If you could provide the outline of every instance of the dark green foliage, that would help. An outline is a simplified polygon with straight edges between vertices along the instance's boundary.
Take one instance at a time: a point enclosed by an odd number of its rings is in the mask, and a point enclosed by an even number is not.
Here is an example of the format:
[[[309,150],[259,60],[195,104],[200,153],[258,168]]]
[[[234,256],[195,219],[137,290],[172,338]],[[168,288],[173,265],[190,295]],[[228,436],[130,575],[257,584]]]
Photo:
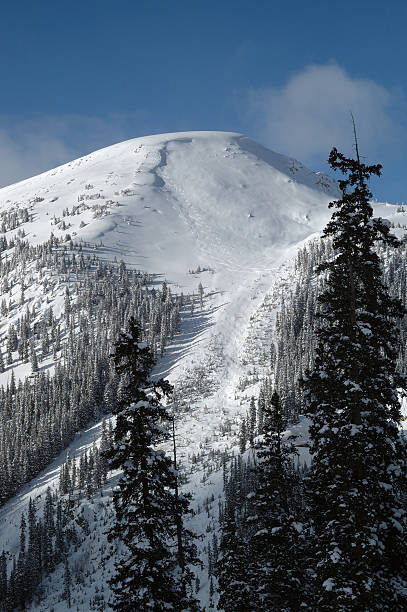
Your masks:
[[[303,527],[298,520],[298,510],[293,503],[295,490],[299,488],[299,482],[292,463],[296,452],[292,438],[283,438],[284,422],[279,396],[274,391],[270,401],[264,404],[263,439],[257,443],[257,465],[255,469],[255,488],[250,497],[247,522],[249,526],[249,555],[253,580],[253,585],[256,589],[260,609],[277,611],[298,609],[302,596],[301,572],[299,566],[300,540]]]
[[[70,569],[68,561],[66,559],[65,563],[64,580],[64,588],[63,595],[66,602],[68,608],[71,608],[71,593],[72,581]]]
[[[4,550],[0,556],[0,608],[1,612],[5,612],[7,609],[8,581],[7,580],[7,562]]]
[[[60,499],[48,488],[46,492],[45,503],[42,516],[38,516],[35,502],[30,498],[27,516],[22,512],[20,524],[20,549],[18,555],[13,557],[11,566],[7,572],[7,555],[3,552],[0,556],[0,612],[9,612],[26,609],[32,600],[42,579],[53,571],[58,564],[64,559],[70,543],[76,542],[76,533],[72,526],[67,529],[68,517]],[[65,584],[64,595],[69,602],[71,592],[67,590],[68,573],[70,578],[69,568],[65,575]]]
[[[227,612],[249,610],[253,612],[298,610],[306,598],[306,567],[301,564],[305,554],[305,535],[303,527],[302,491],[300,479],[294,467],[293,461],[296,453],[292,438],[284,436],[285,423],[278,395],[275,391],[270,398],[267,394],[262,397],[263,433],[255,445],[252,457],[245,464],[240,457],[232,462],[230,478],[225,478],[226,511],[221,513],[223,520],[219,562],[217,568],[221,607]]]
[[[249,428],[249,433],[248,431],[250,446],[253,446],[254,442],[254,438],[256,434],[256,427],[257,417],[256,404],[254,396],[252,396],[250,402],[248,422]]]
[[[218,607],[226,612],[245,612],[257,609],[255,595],[256,591],[250,583],[248,569],[250,561],[247,554],[247,545],[239,532],[236,522],[235,514],[235,510],[229,506],[222,528],[222,536],[220,546],[220,554],[217,569],[217,573],[220,595]]]
[[[113,357],[117,373],[123,383],[120,397],[116,410],[117,417],[112,448],[108,453],[111,469],[123,469],[118,488],[114,493],[115,522],[109,534],[109,540],[118,539],[123,543],[122,558],[115,564],[116,572],[110,583],[115,596],[112,607],[120,612],[139,610],[158,612],[165,610],[199,610],[198,606],[192,595],[192,575],[188,572],[182,572],[176,547],[176,530],[178,514],[184,514],[188,507],[187,497],[175,499],[176,475],[171,459],[156,446],[169,438],[168,427],[171,417],[160,401],[171,393],[171,387],[168,382],[162,379],[155,381],[150,378],[154,360],[149,348],[140,341],[140,327],[132,317],[127,332],[123,332],[115,346]],[[184,546],[185,562],[190,562],[189,547]]]
[[[390,235],[388,226],[381,219],[374,219],[369,201],[371,197],[366,182],[371,174],[380,175],[381,166],[368,166],[357,160],[348,159],[333,148],[329,159],[330,165],[344,173],[345,178],[339,182],[343,197],[329,205],[336,209],[323,235],[332,239],[333,257],[318,268],[326,275],[325,289],[319,298],[321,308],[314,367],[303,383],[311,422],[310,432],[314,457],[309,483],[315,537],[312,544],[315,552],[315,608],[319,610],[364,611],[385,610],[395,612],[406,609],[404,560],[406,555],[405,534],[405,513],[400,497],[406,470],[405,447],[400,438],[397,425],[401,417],[396,387],[403,383],[395,372],[399,341],[396,320],[405,314],[400,301],[391,297],[383,282],[379,259],[374,247],[377,240],[391,247],[399,246],[397,240]]]
[[[239,435],[239,449],[241,454],[243,454],[246,449],[246,447],[248,439],[248,433],[247,422],[246,418],[243,418],[241,423]]]

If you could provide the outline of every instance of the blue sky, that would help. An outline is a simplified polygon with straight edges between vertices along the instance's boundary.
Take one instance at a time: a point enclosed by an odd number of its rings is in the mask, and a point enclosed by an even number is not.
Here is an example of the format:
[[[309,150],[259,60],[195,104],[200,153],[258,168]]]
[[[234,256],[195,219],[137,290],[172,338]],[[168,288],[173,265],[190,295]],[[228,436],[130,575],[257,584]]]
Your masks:
[[[385,168],[382,179],[372,184],[375,197],[392,201],[407,201],[405,161],[407,150],[407,90],[406,51],[407,3],[403,0],[359,2],[254,1],[142,0],[43,2],[20,1],[13,6],[11,2],[2,4],[0,47],[1,94],[0,99],[0,184],[4,185],[114,142],[147,134],[187,130],[220,130],[241,132],[277,151],[294,156],[315,170],[327,170],[326,159],[333,144],[351,154],[352,138],[349,112],[352,108],[358,124],[361,150],[369,162],[381,162]]]

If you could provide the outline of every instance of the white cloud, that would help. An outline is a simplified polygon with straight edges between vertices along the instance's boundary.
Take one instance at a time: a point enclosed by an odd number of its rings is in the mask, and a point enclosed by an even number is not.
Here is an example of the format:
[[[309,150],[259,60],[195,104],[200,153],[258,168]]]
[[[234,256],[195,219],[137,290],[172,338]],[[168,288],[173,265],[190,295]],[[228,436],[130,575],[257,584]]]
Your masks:
[[[0,186],[4,186],[30,176],[34,175],[65,162],[74,156],[69,148],[64,143],[61,139],[45,133],[32,133],[28,134],[23,138],[4,128],[0,130]]]
[[[279,152],[295,156],[308,163],[327,158],[330,150],[334,146],[348,154],[352,151],[353,138],[350,111],[354,113],[362,152],[372,153],[380,147],[386,147],[397,142],[400,129],[392,115],[392,108],[400,103],[399,96],[370,80],[351,77],[344,69],[335,64],[308,66],[301,72],[293,76],[280,88],[271,88],[251,91],[250,96],[250,114],[254,114],[258,137],[271,148]]]
[[[126,139],[143,135],[143,128],[149,116],[141,111],[133,113],[115,113],[103,118],[99,117],[79,115],[51,116],[39,116],[28,119],[0,116],[0,187],[13,183],[47,170],[102,147],[107,146]]]

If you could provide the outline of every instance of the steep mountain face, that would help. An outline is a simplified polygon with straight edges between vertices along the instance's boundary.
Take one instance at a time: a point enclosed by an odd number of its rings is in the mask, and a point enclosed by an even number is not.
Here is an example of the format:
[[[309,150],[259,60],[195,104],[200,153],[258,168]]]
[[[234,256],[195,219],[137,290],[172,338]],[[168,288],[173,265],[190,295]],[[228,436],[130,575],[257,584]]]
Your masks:
[[[321,227],[321,215],[326,218],[326,201],[335,191],[335,184],[329,177],[311,172],[295,160],[268,151],[247,138],[237,134],[206,132],[194,132],[144,137],[117,144],[0,191],[0,211],[28,207],[32,219],[27,237],[30,242],[38,244],[51,235],[63,236],[68,232],[77,240],[96,242],[102,240],[108,252],[138,267],[174,278],[184,274],[190,265],[209,265],[227,269],[274,266],[274,251],[303,239]]]
[[[292,269],[288,262],[307,238],[320,231],[330,216],[327,203],[338,195],[336,184],[330,177],[312,172],[295,160],[273,153],[240,134],[209,132],[192,132],[144,137],[117,144],[40,175],[0,190],[0,228],[9,245],[3,245],[2,262],[15,261],[13,269],[6,268],[8,286],[3,286],[4,312],[0,327],[3,358],[7,365],[0,377],[0,385],[10,383],[12,370],[18,382],[30,375],[32,368],[23,355],[7,354],[8,328],[32,308],[39,324],[51,307],[57,321],[66,309],[66,288],[73,292],[81,277],[35,266],[35,261],[20,263],[13,257],[21,240],[38,247],[54,236],[60,250],[65,246],[67,253],[77,248],[88,255],[95,253],[99,262],[124,261],[127,266],[153,275],[151,283],[166,280],[173,294],[195,295],[181,310],[180,327],[157,364],[156,374],[168,377],[175,386],[178,413],[177,432],[180,459],[189,489],[194,492],[196,513],[191,524],[211,537],[217,528],[217,498],[221,494],[220,453],[235,453],[240,418],[246,414],[251,396],[257,394],[262,377],[271,371],[270,355],[278,296],[291,281]],[[85,565],[92,578],[83,577],[72,590],[77,610],[101,609],[100,585],[105,583],[111,567],[106,559],[100,569],[96,559],[105,545],[103,521],[109,521],[110,509],[105,496],[114,484],[115,475],[110,474],[103,499],[82,504],[95,536],[72,555],[73,571]],[[65,451],[42,473],[0,509],[0,550],[6,550],[10,556],[18,551],[20,512],[26,510],[30,496],[36,499],[40,509],[47,485],[56,489]],[[43,584],[43,601],[38,600],[32,608],[63,610],[61,568]],[[100,436],[100,422],[79,434],[70,446],[71,457],[80,454]],[[54,374],[54,364],[64,355],[56,350],[41,360],[38,370]],[[205,606],[208,600],[209,578],[203,571],[198,591]],[[381,205],[379,214],[396,220],[395,207]],[[208,551],[206,539],[201,546],[203,557]],[[67,327],[61,341],[69,342]]]

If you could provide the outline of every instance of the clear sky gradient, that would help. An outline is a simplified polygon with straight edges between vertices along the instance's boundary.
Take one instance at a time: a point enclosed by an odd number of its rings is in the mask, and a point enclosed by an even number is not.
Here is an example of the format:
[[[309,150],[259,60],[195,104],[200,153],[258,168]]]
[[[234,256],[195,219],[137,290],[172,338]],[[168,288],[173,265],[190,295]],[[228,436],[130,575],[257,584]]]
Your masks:
[[[153,133],[193,130],[221,130],[242,132],[274,150],[296,157],[313,169],[327,171],[326,159],[333,144],[351,154],[352,138],[349,110],[355,112],[362,151],[368,161],[384,164],[383,178],[372,185],[375,198],[397,202],[407,201],[406,159],[407,113],[407,37],[407,3],[403,0],[356,2],[296,1],[182,0],[52,1],[24,1],[3,3],[0,30],[1,93],[0,100],[0,185],[5,185],[117,141]]]

